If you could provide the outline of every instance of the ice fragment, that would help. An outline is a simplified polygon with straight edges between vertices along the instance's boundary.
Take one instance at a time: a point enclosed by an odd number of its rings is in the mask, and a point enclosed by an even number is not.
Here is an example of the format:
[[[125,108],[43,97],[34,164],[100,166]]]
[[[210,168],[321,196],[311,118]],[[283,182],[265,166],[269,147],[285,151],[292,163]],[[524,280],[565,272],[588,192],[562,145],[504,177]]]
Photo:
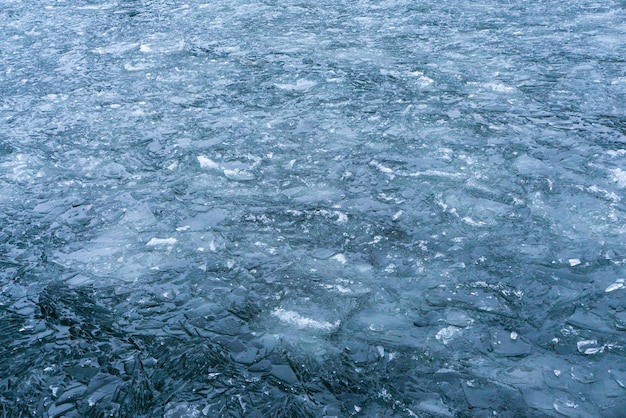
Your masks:
[[[288,365],[273,365],[270,374],[277,378],[285,383],[292,385],[298,383],[298,379],[291,367]]]
[[[576,266],[580,264],[582,264],[581,263],[580,259],[569,259],[568,261],[571,267]]]
[[[619,188],[626,188],[626,171],[621,169],[622,168],[616,168],[611,170],[610,170],[613,176],[612,177],[613,181],[616,183]]]
[[[301,316],[298,312],[278,308],[271,313],[282,321],[300,328],[306,328],[327,331],[333,330],[339,326],[340,322],[339,319],[333,323],[313,319]]]
[[[599,353],[603,352],[605,347],[603,346],[598,347],[598,341],[594,339],[595,340],[582,340],[577,342],[577,347],[578,351],[586,355],[590,355]]]
[[[204,156],[198,156],[197,159],[200,164],[201,168],[217,169],[221,169],[219,164]]]
[[[153,237],[145,244],[148,246],[162,246],[166,245],[170,246],[175,244],[177,241],[177,239],[172,237],[168,238],[159,238]]]
[[[461,328],[454,326],[449,326],[447,327],[439,330],[435,336],[436,339],[441,341],[444,345],[447,345],[454,337],[454,336],[460,332]]]
[[[605,292],[611,292],[626,287],[626,284],[624,279],[622,278],[620,278],[610,285],[605,289]]]

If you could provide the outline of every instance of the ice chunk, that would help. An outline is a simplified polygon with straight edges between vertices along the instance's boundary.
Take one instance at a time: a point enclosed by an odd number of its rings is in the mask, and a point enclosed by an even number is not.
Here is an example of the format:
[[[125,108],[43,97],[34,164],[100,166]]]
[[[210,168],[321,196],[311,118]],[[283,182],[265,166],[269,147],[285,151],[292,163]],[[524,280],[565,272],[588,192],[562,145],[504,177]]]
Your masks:
[[[424,73],[420,71],[414,71],[406,73],[410,76],[416,78],[419,85],[419,86],[423,88],[428,86],[434,83],[434,80],[424,75]]]
[[[486,225],[486,223],[482,221],[476,221],[471,218],[468,216],[464,217],[461,219],[467,224],[473,226],[481,227]]]
[[[385,351],[384,347],[380,346],[376,346],[376,349],[378,353],[378,356],[382,358],[383,357],[385,356]]]
[[[348,221],[348,217],[346,214],[339,211],[335,211],[333,212],[337,215],[337,219],[336,222],[339,223],[345,223]]]
[[[92,284],[94,281],[94,279],[85,275],[81,274],[77,274],[71,278],[66,281],[67,284],[71,286],[83,286],[88,284]]]
[[[525,404],[519,391],[496,382],[476,378],[469,380],[465,380],[461,387],[465,395],[467,403],[474,408],[480,408],[491,411],[501,411],[505,410],[511,414],[510,416],[524,416],[523,411],[519,410],[520,406]],[[484,413],[479,415],[474,412],[473,416],[488,416]]]
[[[605,292],[611,292],[619,289],[623,289],[626,285],[625,280],[622,278],[620,278],[610,285],[605,289]]]
[[[231,180],[242,181],[247,181],[255,179],[255,174],[241,167],[246,165],[242,163],[232,163],[222,164],[214,161],[205,156],[201,155],[196,158],[202,168],[216,170],[222,173],[227,178]],[[253,168],[255,164],[250,167],[247,168]]]
[[[565,400],[556,398],[553,402],[553,407],[556,412],[563,416],[570,418],[591,418],[597,415],[588,412],[581,408],[580,404],[578,402],[571,400]]]
[[[276,83],[275,86],[281,90],[296,91],[305,91],[317,85],[315,81],[303,79],[299,79],[294,83]]]
[[[613,331],[611,327],[606,324],[606,319],[592,312],[587,312],[583,307],[578,307],[574,313],[567,319],[567,323],[568,323],[577,327],[594,331],[603,332],[609,332],[609,333]]]
[[[298,379],[293,370],[289,365],[273,365],[270,374],[279,380],[290,385],[294,385],[294,384],[298,383]]]
[[[69,412],[75,409],[75,405],[72,403],[61,403],[59,404],[52,404],[49,408],[47,412],[47,416],[54,417],[68,416]]]
[[[625,171],[620,168],[616,168],[609,171],[612,173],[612,180],[616,183],[619,188],[626,188],[626,171]]]
[[[370,161],[370,165],[376,168],[380,171],[386,174],[393,176],[395,172],[394,171],[394,170],[376,161],[372,161],[371,163]]]
[[[465,328],[471,325],[474,321],[474,319],[464,312],[455,310],[448,312],[445,319],[446,323],[453,326],[461,328]]]
[[[452,109],[446,113],[451,119],[455,119],[461,116],[461,112],[457,109]]]
[[[255,175],[252,173],[244,170],[238,169],[224,169],[223,172],[226,178],[233,180],[242,181],[246,181],[255,179]]]
[[[250,348],[233,356],[233,359],[238,363],[244,364],[247,365],[252,365],[255,361],[259,352],[259,350],[255,348]]]
[[[507,86],[502,83],[494,82],[485,82],[481,83],[477,82],[468,82],[468,85],[475,85],[484,89],[487,89],[496,92],[508,93],[516,91],[514,87]]]
[[[513,162],[513,166],[517,172],[523,175],[534,177],[537,177],[550,171],[549,166],[542,161],[527,155],[522,155]]]
[[[338,320],[333,323],[326,321],[312,319],[302,316],[297,312],[289,310],[285,310],[281,308],[273,310],[272,315],[276,316],[279,320],[299,328],[304,328],[328,331],[334,330],[340,325],[340,321]]]
[[[443,417],[447,417],[451,418],[455,416],[454,415],[450,408],[443,403],[441,399],[429,399],[419,403],[417,406],[417,409],[429,415],[426,416]]]
[[[604,352],[605,346],[598,346],[598,341],[594,339],[592,340],[582,340],[577,342],[577,347],[578,351],[586,355],[591,355]]]
[[[177,241],[177,239],[172,237],[168,238],[160,238],[152,237],[146,244],[146,246],[169,246],[174,245]]]
[[[166,410],[164,414],[163,413],[163,418],[177,418],[184,417],[195,418],[201,416],[201,411],[199,410],[197,405],[191,405],[186,402],[181,402],[169,401],[166,406]]]
[[[461,328],[454,326],[448,326],[448,327],[440,329],[435,336],[436,339],[441,341],[446,346],[449,342],[453,340],[456,334],[458,334],[461,330]]]
[[[467,176],[462,173],[454,172],[449,172],[438,170],[425,170],[423,171],[419,171],[408,173],[408,177],[439,177],[451,179],[462,179]]]
[[[207,157],[201,155],[201,156],[196,157],[199,163],[202,168],[216,169],[220,169],[220,165]]]

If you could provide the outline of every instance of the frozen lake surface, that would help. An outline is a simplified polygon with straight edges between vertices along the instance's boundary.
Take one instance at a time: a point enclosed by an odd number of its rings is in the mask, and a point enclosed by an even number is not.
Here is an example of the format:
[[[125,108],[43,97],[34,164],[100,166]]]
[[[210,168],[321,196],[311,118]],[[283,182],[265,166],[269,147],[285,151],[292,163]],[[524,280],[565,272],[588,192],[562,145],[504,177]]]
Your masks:
[[[239,0],[235,1],[0,1],[0,415],[11,417],[598,417],[624,417],[626,405],[626,4],[623,0],[591,1]]]

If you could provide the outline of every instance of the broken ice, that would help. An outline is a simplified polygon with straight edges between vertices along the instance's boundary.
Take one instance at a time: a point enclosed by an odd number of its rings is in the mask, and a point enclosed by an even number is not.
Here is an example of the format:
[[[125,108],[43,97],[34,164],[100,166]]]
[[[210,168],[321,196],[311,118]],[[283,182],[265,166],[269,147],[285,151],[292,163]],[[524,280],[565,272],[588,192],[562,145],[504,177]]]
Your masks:
[[[625,411],[626,249],[626,175],[624,2],[500,1],[467,2],[403,1],[185,1],[3,2],[0,12],[0,138],[0,406],[3,416],[152,416],[435,417],[478,416],[618,417]]]

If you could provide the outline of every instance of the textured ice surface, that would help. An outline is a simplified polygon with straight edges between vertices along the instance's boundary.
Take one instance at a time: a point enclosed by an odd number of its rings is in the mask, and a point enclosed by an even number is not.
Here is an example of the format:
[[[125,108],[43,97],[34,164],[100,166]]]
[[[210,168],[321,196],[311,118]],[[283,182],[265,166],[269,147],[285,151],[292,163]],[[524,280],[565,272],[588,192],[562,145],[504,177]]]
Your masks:
[[[52,1],[0,1],[0,415],[14,417],[378,416],[383,417],[622,417],[626,408],[626,30],[624,1],[324,1]]]

